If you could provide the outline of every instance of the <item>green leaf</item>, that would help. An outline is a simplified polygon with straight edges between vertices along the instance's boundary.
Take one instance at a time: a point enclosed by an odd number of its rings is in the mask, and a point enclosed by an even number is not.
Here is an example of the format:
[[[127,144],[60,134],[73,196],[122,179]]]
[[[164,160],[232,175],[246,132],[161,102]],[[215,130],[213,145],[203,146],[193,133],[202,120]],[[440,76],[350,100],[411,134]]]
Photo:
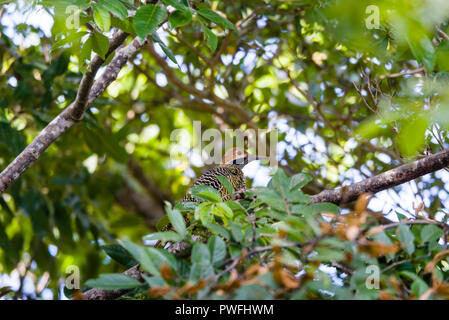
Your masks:
[[[166,12],[163,7],[158,5],[149,4],[139,8],[135,15],[134,20],[134,26],[137,34],[141,39],[145,39],[149,35],[153,33],[153,31],[157,29],[160,23],[164,20],[166,16]]]
[[[94,11],[93,17],[95,22],[100,29],[105,32],[109,31],[111,24],[111,19],[109,11],[103,6],[99,4],[93,4],[92,7]]]
[[[429,224],[429,225],[424,226],[421,231],[421,239],[422,243],[429,242],[438,241],[444,234],[443,230],[442,230],[438,227],[434,225]]]
[[[176,10],[170,14],[169,19],[170,26],[172,29],[188,24],[191,20],[192,22],[192,13],[188,10]]]
[[[429,121],[427,117],[423,116],[418,116],[415,120],[407,121],[401,129],[397,138],[399,149],[404,156],[411,156],[423,148],[425,144],[425,133],[429,125]]]
[[[128,12],[125,6],[118,0],[99,0],[98,3],[108,10],[111,13],[117,17],[123,20],[127,18]]]
[[[160,269],[163,264],[165,264],[172,268],[172,270],[176,270],[177,268],[177,264],[175,256],[171,253],[163,249],[159,249],[151,247],[145,247],[146,252],[156,267],[158,271],[157,275],[158,274]]]
[[[210,9],[202,9],[197,11],[198,14],[203,17],[213,22],[218,25],[224,29],[230,29],[238,33],[238,31],[234,24],[225,18],[214,11]]]
[[[329,248],[316,248],[316,255],[310,257],[310,260],[313,261],[332,262],[336,262],[344,260],[346,257],[345,253],[342,251]]]
[[[220,202],[216,204],[214,208],[214,213],[219,216],[231,219],[234,215],[233,212],[226,203],[225,203]]]
[[[200,220],[203,225],[209,224],[214,222],[213,215],[211,214],[212,210],[212,206],[211,204],[207,202],[202,202],[195,210],[194,216],[195,220]]]
[[[398,238],[401,243],[404,247],[405,251],[410,255],[412,255],[415,250],[414,240],[414,236],[412,232],[410,231],[410,227],[404,224],[400,224],[398,228]]]
[[[169,219],[167,215],[163,216],[157,223],[156,226],[156,230],[161,231],[165,227],[170,223]]]
[[[167,231],[165,232],[159,232],[153,233],[149,235],[145,236],[145,240],[154,240],[171,241],[178,242],[182,240],[184,238],[180,234],[172,231]]]
[[[211,261],[211,257],[210,252],[207,246],[203,243],[195,243],[195,244],[192,249],[191,259],[192,263],[196,263],[194,262],[200,263],[204,261],[208,261],[209,262]]]
[[[196,209],[198,205],[198,203],[197,202],[187,201],[185,202],[180,202],[175,205],[174,208],[183,211],[192,211]]]
[[[0,146],[3,145],[11,152],[11,155],[16,156],[24,149],[26,145],[25,143],[25,139],[22,133],[11,127],[9,123],[0,122]]]
[[[176,209],[172,209],[170,204],[166,201],[166,207],[167,215],[171,223],[177,232],[183,237],[185,236],[186,232],[186,227],[185,223],[184,218],[181,213],[177,210]]]
[[[309,205],[309,208],[311,208],[313,214],[320,213],[330,212],[332,213],[339,214],[340,210],[338,206],[334,204],[330,203],[317,203]]]
[[[439,71],[449,71],[449,59],[448,61],[449,53],[449,42],[447,41],[443,41],[438,47],[436,51],[437,63]]]
[[[311,181],[312,181],[312,177],[310,175],[303,173],[298,173],[300,174],[296,174],[290,177],[289,182],[289,190],[296,189],[300,189]]]
[[[236,294],[235,299],[238,300],[269,300],[273,299],[272,294],[264,287],[260,285],[256,284],[248,284],[250,285],[245,285],[236,290]]]
[[[79,57],[81,62],[84,63],[85,63],[86,60],[90,60],[91,58],[92,49],[93,45],[92,34],[84,43],[81,50]]]
[[[257,187],[255,190],[258,199],[267,204],[272,208],[281,211],[285,211],[286,209],[285,203],[278,193],[271,189]]]
[[[191,188],[191,191],[193,196],[202,200],[216,202],[221,202],[222,200],[220,193],[215,189],[207,185],[196,185]]]
[[[160,38],[156,32],[152,32],[154,33],[151,35],[152,40],[156,43],[158,43],[161,48],[168,58],[180,68],[180,67],[173,53],[172,52],[165,44]]]
[[[126,267],[129,268],[137,264],[138,263],[126,249],[120,245],[116,244],[112,244],[114,245],[105,245],[101,247],[106,253],[106,254],[114,260]]]
[[[190,8],[185,5],[180,1],[178,0],[162,0],[162,2],[168,6],[169,5],[173,7],[178,10],[183,11],[190,11]]]
[[[243,239],[244,235],[242,231],[242,225],[234,223],[235,222],[230,221],[229,224],[231,231],[232,236],[237,242],[241,242]]]
[[[290,190],[292,191],[288,191],[287,198],[287,200],[291,203],[298,203],[305,204],[310,202],[311,201],[311,197],[307,195],[305,195],[302,191],[298,190]]]
[[[423,63],[427,72],[431,73],[434,68],[436,59],[435,48],[431,40],[424,34],[420,34],[412,37],[411,40],[408,36],[407,38],[410,48],[413,54],[418,61],[418,62]]]
[[[206,38],[206,43],[207,45],[210,49],[212,53],[214,53],[217,47],[218,43],[218,39],[214,32],[208,28],[203,24],[201,24],[202,27],[204,31]]]
[[[228,230],[222,226],[217,224],[205,224],[204,226],[210,230],[221,235],[226,239],[228,240],[232,237],[231,236]]]
[[[212,264],[216,266],[223,262],[226,256],[226,245],[223,239],[215,235],[209,239],[208,244],[207,243],[210,252]]]
[[[71,33],[63,39],[61,39],[55,42],[52,47],[52,52],[67,45],[71,48],[74,43],[78,43],[82,40],[80,39],[89,33],[86,31],[81,31],[79,32]]]
[[[278,167],[272,178],[271,182],[273,187],[276,191],[278,193],[284,198],[286,198],[289,190],[289,179],[283,170]]]
[[[138,280],[122,274],[101,274],[98,279],[93,279],[86,281],[86,285],[93,288],[100,288],[106,290],[110,290],[129,289],[137,287],[143,285]]]
[[[234,196],[234,192],[235,192],[234,188],[230,182],[228,181],[226,177],[219,175],[220,176],[216,176],[216,177],[219,181],[224,187],[231,196],[232,197]]]
[[[159,275],[150,277],[144,274],[142,274],[142,276],[148,284],[150,287],[159,286],[163,286],[167,285],[167,284],[164,279],[160,276]]]
[[[100,33],[95,32],[91,35],[92,43],[92,47],[93,51],[99,55],[104,60],[109,49],[109,41],[107,37]]]
[[[413,281],[411,288],[412,293],[418,298],[426,292],[429,288],[426,282],[417,275],[414,273],[407,271],[401,271],[399,274]]]
[[[145,271],[149,273],[154,275],[159,274],[159,270],[146,250],[145,251],[146,248],[139,246],[129,241],[123,241],[122,244],[126,249],[133,257],[135,259],[140,263],[140,268]]]
[[[100,155],[105,153],[109,156],[115,160],[120,163],[126,163],[129,156],[125,149],[119,143],[119,141],[116,135],[106,132],[103,128],[99,127],[97,123],[93,122],[87,115],[85,121],[85,125],[80,127],[83,134],[84,139],[91,150]]]
[[[126,32],[130,34],[136,34],[133,23],[132,23],[130,18],[124,19],[122,20],[114,16],[113,16],[111,20],[111,25],[112,27],[117,28]]]
[[[191,268],[190,271],[189,280],[195,282],[201,279],[207,279],[213,276],[214,274],[214,270],[210,262],[197,262],[193,263]]]

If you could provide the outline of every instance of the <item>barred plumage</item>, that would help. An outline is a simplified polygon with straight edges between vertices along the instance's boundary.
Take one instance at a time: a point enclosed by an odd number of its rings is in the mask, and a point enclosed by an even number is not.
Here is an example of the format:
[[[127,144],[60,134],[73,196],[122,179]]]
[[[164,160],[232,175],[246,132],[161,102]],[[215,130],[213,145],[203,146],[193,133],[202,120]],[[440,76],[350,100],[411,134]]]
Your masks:
[[[232,200],[230,194],[217,177],[218,176],[224,176],[232,185],[235,191],[241,191],[246,189],[244,176],[242,168],[250,162],[259,159],[267,157],[262,157],[250,155],[244,150],[239,148],[235,148],[228,151],[223,157],[222,164],[209,170],[203,174],[194,182],[192,186],[203,185],[207,185],[214,188],[219,191],[224,201]],[[190,192],[180,201],[183,202],[191,201],[196,202],[199,201],[192,197]],[[172,228],[171,224],[169,224],[163,228],[162,231],[166,231]],[[154,247],[161,247],[162,243],[160,240]],[[185,216],[186,225],[190,225],[190,221]]]
[[[222,197],[223,201],[231,200],[231,196],[227,190],[218,179],[217,176],[224,176],[231,184],[236,191],[240,190],[245,189],[245,184],[243,172],[238,166],[234,165],[225,165],[227,164],[218,166],[209,170],[202,175],[194,182],[193,186],[202,185],[207,185],[219,191]],[[187,194],[181,201],[183,202],[190,201],[198,201],[189,194]]]

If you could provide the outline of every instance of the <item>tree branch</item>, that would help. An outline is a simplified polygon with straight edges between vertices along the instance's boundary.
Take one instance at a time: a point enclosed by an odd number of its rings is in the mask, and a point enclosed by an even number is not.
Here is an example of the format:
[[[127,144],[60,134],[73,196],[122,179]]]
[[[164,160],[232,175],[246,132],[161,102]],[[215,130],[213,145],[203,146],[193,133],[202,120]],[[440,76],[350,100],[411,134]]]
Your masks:
[[[449,149],[446,150],[398,167],[385,172],[354,184],[333,190],[325,190],[313,196],[312,197],[314,203],[323,202],[330,202],[336,204],[344,204],[355,200],[361,195],[365,193],[376,193],[399,185],[412,180],[429,173],[437,171],[444,168],[449,165]]]
[[[43,153],[53,142],[76,123],[81,120],[86,110],[105,89],[116,79],[119,72],[129,59],[145,44],[134,39],[131,43],[117,51],[116,54],[100,77],[94,82],[95,75],[105,60],[96,55],[88,67],[88,69],[81,82],[76,99],[70,106],[65,109],[42,130],[35,138],[0,174],[0,195],[22,175]],[[122,31],[117,31],[110,41],[110,47],[106,57],[116,50],[125,40],[128,34]]]

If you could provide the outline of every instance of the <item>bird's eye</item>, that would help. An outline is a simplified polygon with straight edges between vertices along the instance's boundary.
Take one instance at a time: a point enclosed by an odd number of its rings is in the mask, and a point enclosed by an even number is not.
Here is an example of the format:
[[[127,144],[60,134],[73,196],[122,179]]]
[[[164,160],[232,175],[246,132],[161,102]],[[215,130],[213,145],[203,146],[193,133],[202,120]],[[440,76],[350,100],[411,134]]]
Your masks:
[[[238,151],[237,154],[237,155],[241,155],[242,153],[242,151]]]

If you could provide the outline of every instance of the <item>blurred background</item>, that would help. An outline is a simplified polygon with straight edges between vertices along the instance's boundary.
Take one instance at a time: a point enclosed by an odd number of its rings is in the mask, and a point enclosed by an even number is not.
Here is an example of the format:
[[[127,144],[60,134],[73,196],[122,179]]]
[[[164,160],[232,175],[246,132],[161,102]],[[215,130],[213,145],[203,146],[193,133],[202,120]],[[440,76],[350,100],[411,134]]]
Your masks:
[[[448,147],[449,97],[447,86],[449,78],[449,2],[442,0],[412,1],[353,1],[349,0],[293,1],[206,1],[210,7],[224,15],[237,26],[238,34],[227,32],[215,25],[207,41],[197,20],[184,27],[172,29],[165,24],[157,30],[161,41],[175,55],[171,60],[159,44],[151,44],[137,54],[121,71],[118,78],[92,106],[82,121],[54,143],[34,165],[0,197],[0,295],[5,299],[65,299],[63,288],[68,266],[79,266],[81,282],[105,272],[120,272],[121,268],[104,254],[100,247],[124,238],[139,242],[143,236],[154,231],[156,223],[164,214],[164,201],[175,202],[183,197],[189,186],[205,169],[203,156],[190,147],[199,140],[193,129],[193,121],[201,121],[202,129],[215,128],[219,130],[257,128],[278,130],[277,158],[279,165],[289,174],[306,172],[315,178],[305,190],[310,194],[351,184]],[[87,23],[73,33],[64,26],[67,5],[78,1],[19,1],[0,1],[0,170],[4,169],[50,121],[74,100],[85,67]],[[445,169],[377,194],[367,207],[397,221],[398,215],[413,216],[417,207],[424,206],[425,213],[440,220],[447,217],[449,174]],[[272,167],[255,162],[245,167],[248,187],[267,185]],[[170,136],[174,129],[185,129],[188,134],[180,141],[171,141]],[[170,157],[175,151],[185,156],[175,161]],[[112,17],[111,27],[121,27]],[[112,31],[104,30],[104,35],[110,36]],[[136,5],[141,1],[127,1]]]

